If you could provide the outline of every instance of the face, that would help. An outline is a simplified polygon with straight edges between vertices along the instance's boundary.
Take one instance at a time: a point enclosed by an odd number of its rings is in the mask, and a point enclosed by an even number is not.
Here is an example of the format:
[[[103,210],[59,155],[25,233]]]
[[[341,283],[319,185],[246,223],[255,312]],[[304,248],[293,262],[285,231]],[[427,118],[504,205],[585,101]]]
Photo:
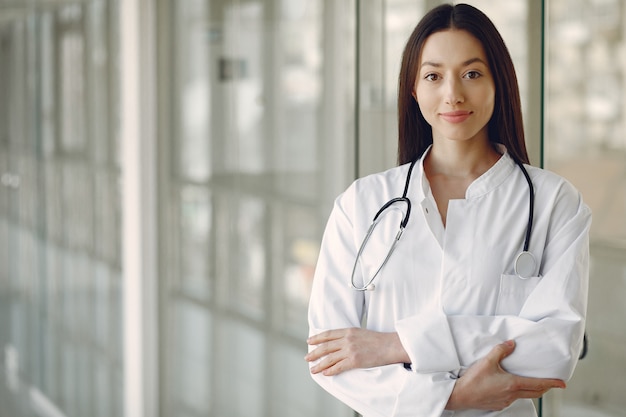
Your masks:
[[[424,118],[432,127],[434,141],[447,140],[457,141],[480,140],[488,140],[488,132],[487,125],[493,113],[495,97],[495,86],[482,43],[467,31],[452,29],[434,33],[427,38],[423,46],[413,92]]]

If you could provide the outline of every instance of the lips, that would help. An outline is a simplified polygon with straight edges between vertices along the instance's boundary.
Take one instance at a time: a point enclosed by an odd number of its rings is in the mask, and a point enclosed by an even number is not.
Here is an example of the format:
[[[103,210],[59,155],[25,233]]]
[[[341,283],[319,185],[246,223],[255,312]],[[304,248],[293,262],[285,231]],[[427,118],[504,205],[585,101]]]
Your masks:
[[[470,111],[454,111],[450,112],[440,113],[440,117],[447,121],[451,123],[461,123],[468,119],[472,114],[472,112]]]

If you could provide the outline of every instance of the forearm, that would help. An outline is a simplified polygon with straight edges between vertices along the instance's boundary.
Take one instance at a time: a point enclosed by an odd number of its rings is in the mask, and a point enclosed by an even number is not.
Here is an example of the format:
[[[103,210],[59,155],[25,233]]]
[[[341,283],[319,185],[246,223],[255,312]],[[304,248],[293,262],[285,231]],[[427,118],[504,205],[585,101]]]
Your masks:
[[[382,417],[397,416],[407,416],[440,417],[446,405],[455,383],[453,377],[446,373],[440,373],[424,375],[405,370],[401,365],[389,365],[368,369],[356,369],[333,376],[326,376],[322,374],[312,374],[312,379],[328,392],[362,415]]]
[[[511,316],[443,316],[438,325],[434,320],[429,327],[419,327],[413,323],[424,323],[417,316],[399,326],[399,333],[412,364],[412,368],[417,372],[456,371],[468,367],[487,354],[494,346],[507,340],[515,340],[518,346],[515,353],[503,361],[502,365],[507,371],[519,375],[531,377],[546,377],[566,380],[570,378],[576,363],[584,329],[584,320],[545,319],[538,322]],[[432,343],[424,343],[424,341],[436,341]]]
[[[305,360],[316,363],[310,368],[313,374],[322,373],[327,376],[336,375],[352,369],[362,368],[372,368],[387,365],[405,363],[409,362],[409,358],[399,339],[397,333],[380,332],[359,328],[347,328],[330,330],[315,334],[307,339],[311,351],[305,356]]]

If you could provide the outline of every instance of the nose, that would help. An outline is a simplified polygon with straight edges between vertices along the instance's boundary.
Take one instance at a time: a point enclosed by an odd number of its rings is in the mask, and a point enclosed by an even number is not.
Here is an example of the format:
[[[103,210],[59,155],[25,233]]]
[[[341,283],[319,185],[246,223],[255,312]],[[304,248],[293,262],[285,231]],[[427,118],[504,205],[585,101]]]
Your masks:
[[[462,85],[461,81],[454,77],[449,77],[445,83],[445,98],[446,104],[456,105],[464,102],[464,97]]]

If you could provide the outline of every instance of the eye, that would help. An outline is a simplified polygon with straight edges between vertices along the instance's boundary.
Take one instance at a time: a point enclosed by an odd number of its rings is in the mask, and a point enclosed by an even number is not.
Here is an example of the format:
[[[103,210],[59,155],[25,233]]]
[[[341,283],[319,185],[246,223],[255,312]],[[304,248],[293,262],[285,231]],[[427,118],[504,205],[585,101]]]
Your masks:
[[[479,72],[474,70],[471,70],[464,74],[464,78],[469,79],[476,79],[481,77],[483,75]]]
[[[434,73],[429,73],[425,75],[424,78],[427,81],[435,81],[439,80],[439,78],[438,74]]]

